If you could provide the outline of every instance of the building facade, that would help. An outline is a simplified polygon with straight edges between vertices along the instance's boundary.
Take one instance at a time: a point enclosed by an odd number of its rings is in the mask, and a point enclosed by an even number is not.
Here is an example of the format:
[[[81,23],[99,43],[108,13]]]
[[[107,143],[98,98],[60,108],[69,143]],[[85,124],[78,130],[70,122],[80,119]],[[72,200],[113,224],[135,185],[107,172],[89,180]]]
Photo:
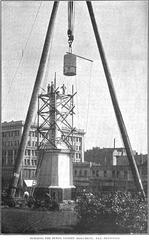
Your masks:
[[[69,138],[68,140],[71,144],[73,147],[74,151],[73,162],[81,163],[84,162],[84,147],[85,149],[84,137],[85,133],[84,130],[80,129],[75,129],[71,135],[67,137]],[[63,133],[67,135],[67,130],[65,129],[63,129]]]
[[[98,162],[102,162],[103,164],[91,162],[78,163],[74,163],[73,172],[74,181],[74,185],[79,188],[86,188],[90,191],[94,193],[96,193],[104,191],[118,191],[116,190],[124,191],[126,190],[131,191],[135,191],[136,189],[132,173],[129,164],[128,160],[126,155],[122,154],[120,154],[121,151],[113,149],[114,154],[111,154],[111,150],[110,149],[111,158],[109,162],[107,162],[107,159],[102,159]],[[145,190],[147,193],[147,169],[148,155],[141,155],[143,154],[138,155],[134,150],[135,156],[134,154],[135,158],[137,164],[140,175]],[[118,152],[117,156],[116,152]]]
[[[118,156],[119,157],[126,156],[126,149],[124,148],[103,148],[95,147],[90,150],[87,150],[85,153],[85,158],[84,156],[85,161],[91,162],[100,163],[100,165],[104,166],[108,165],[114,166],[112,165],[117,165]],[[137,154],[136,151],[133,151],[134,156],[135,155]]]
[[[11,180],[13,176],[13,172],[17,155],[17,154],[23,131],[24,123],[23,121],[13,121],[9,122],[6,122],[2,123],[2,187],[4,188],[8,188]],[[21,182],[24,178],[24,180],[28,180],[33,179],[35,174],[37,163],[37,135],[36,126],[34,125],[33,124],[29,133],[27,145],[25,151],[24,159],[23,159],[21,171],[20,176],[20,184],[22,184]]]

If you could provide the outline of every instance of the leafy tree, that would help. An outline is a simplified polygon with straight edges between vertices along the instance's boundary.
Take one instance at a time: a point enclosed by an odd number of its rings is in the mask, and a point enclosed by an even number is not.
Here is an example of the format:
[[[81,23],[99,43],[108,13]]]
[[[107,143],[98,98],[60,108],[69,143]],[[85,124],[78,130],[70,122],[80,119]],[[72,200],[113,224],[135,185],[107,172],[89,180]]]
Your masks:
[[[112,211],[114,211],[115,212],[117,216],[116,220],[116,224],[120,226],[128,232],[131,233],[146,233],[147,231],[147,202],[144,201],[139,194],[124,193],[120,192],[116,192],[113,200],[112,207]]]
[[[100,233],[147,233],[147,203],[142,200],[139,194],[132,194],[128,192],[102,193],[97,196],[86,192],[83,192],[81,196],[79,197],[77,206],[76,207],[76,211],[78,216],[79,222],[77,226],[77,232]]]

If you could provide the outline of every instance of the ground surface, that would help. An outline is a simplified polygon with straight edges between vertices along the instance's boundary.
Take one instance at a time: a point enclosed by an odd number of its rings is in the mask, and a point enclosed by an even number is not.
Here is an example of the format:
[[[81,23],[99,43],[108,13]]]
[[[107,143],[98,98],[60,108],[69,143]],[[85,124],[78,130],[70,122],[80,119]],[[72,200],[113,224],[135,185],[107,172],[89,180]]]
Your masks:
[[[2,211],[2,233],[20,233],[22,234],[29,233],[70,233],[73,231],[73,227],[75,226],[77,222],[77,218],[74,212],[74,211],[67,210],[63,211],[49,211],[24,209],[8,208],[3,208]]]

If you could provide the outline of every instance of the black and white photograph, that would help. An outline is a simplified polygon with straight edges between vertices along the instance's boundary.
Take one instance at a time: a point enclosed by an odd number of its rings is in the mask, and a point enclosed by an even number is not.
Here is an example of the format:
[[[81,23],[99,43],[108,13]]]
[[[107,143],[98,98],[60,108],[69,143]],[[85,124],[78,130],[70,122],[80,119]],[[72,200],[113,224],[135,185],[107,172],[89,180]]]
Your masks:
[[[105,235],[130,237],[139,234],[141,239],[148,234],[148,200],[147,196],[148,182],[147,116],[148,60],[148,0],[106,1],[3,1],[1,3],[1,58],[2,74],[1,129],[2,133],[1,176],[1,236],[20,235],[41,236],[100,236],[95,240],[104,239]]]

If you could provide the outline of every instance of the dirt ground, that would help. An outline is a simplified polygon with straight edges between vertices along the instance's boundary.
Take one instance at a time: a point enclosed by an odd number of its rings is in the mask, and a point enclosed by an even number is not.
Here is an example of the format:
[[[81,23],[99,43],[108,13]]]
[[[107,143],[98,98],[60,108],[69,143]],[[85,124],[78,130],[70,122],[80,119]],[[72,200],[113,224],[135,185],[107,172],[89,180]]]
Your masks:
[[[12,233],[10,234],[17,233],[25,234],[37,233],[35,234],[42,233],[70,233],[77,222],[77,218],[74,212],[69,210],[70,211],[64,210],[66,211],[49,211],[24,209],[8,208],[3,208],[1,212],[2,229],[1,230],[2,233]]]

